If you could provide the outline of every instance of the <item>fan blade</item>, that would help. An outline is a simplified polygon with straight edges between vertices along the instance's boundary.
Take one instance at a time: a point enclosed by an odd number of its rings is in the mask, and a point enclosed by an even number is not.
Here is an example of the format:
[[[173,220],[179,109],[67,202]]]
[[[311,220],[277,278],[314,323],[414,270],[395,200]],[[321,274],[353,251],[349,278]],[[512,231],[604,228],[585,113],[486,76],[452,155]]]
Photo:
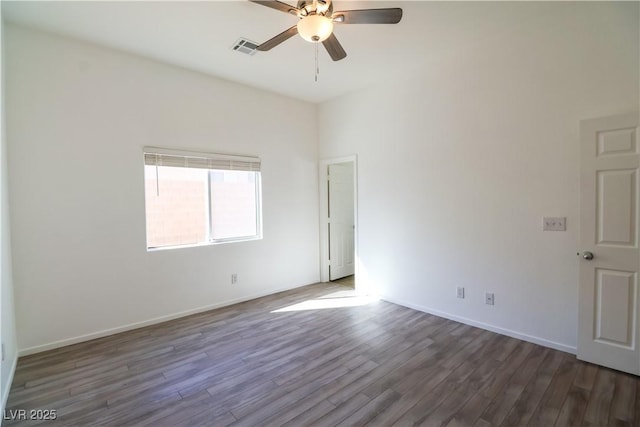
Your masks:
[[[347,55],[345,51],[337,39],[333,32],[326,40],[322,42],[333,61],[337,61],[342,59],[346,57]]]
[[[286,3],[275,0],[249,0],[252,2],[281,11],[287,13],[291,13],[297,16],[300,12],[300,9],[297,8]]]
[[[401,21],[403,13],[402,8],[388,8],[386,9],[373,9],[351,10],[334,12],[332,16],[334,22],[348,24],[395,24]]]
[[[295,25],[290,28],[279,34],[267,41],[258,46],[257,49],[259,51],[267,51],[280,44],[298,33],[297,26]]]

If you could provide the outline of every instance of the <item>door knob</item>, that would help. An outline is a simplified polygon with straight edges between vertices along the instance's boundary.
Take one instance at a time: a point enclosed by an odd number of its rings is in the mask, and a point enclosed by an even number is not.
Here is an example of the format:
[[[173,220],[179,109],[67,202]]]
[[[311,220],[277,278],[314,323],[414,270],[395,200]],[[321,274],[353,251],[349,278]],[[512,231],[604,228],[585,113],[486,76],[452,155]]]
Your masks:
[[[582,257],[586,260],[592,260],[594,258],[594,254],[593,253],[589,251],[584,251]]]

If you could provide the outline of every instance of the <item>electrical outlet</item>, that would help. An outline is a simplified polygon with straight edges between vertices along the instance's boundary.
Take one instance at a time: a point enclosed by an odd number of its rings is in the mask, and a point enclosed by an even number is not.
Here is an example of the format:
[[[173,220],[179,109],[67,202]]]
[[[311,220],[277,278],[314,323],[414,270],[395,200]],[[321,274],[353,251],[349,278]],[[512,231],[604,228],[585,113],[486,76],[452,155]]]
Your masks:
[[[464,299],[465,297],[464,291],[464,287],[457,287],[457,298]]]
[[[231,276],[231,284],[236,284],[237,282],[237,273],[233,273]]]
[[[485,293],[485,304],[490,305],[494,305],[494,294],[492,293]]]
[[[543,231],[566,231],[566,217],[543,217]]]

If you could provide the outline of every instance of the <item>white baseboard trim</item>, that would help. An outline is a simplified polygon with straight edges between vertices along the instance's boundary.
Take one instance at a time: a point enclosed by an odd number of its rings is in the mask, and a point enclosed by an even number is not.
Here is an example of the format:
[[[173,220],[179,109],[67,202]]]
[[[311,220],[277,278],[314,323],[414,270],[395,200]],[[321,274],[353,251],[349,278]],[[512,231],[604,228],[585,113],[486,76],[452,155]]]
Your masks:
[[[507,336],[536,344],[557,350],[572,354],[576,354],[577,350],[575,347],[552,341],[496,326],[455,315],[419,305],[402,301],[391,297],[381,295],[380,299],[399,305],[437,316],[469,325]]]
[[[9,374],[7,383],[4,390],[2,390],[2,400],[0,409],[0,413],[3,415],[0,419],[0,425],[2,424],[2,420],[4,417],[4,413],[11,388],[17,365],[18,355],[16,354],[13,361]]]
[[[144,327],[191,315],[200,313],[228,306],[285,291],[309,285],[305,284],[281,288],[244,297],[234,299],[223,302],[200,307],[168,315],[158,317],[144,321],[129,324],[84,335],[61,340],[41,345],[20,349],[18,353],[20,357],[38,353],[103,337]]]

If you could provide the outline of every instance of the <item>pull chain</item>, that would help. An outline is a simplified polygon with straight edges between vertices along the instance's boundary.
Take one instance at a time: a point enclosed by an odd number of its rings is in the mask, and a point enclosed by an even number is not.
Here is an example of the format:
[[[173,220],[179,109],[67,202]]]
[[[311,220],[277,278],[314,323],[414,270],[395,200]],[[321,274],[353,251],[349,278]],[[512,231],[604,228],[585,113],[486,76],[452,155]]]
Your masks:
[[[318,44],[320,43],[315,43],[315,82],[318,82],[319,69],[318,58]]]

